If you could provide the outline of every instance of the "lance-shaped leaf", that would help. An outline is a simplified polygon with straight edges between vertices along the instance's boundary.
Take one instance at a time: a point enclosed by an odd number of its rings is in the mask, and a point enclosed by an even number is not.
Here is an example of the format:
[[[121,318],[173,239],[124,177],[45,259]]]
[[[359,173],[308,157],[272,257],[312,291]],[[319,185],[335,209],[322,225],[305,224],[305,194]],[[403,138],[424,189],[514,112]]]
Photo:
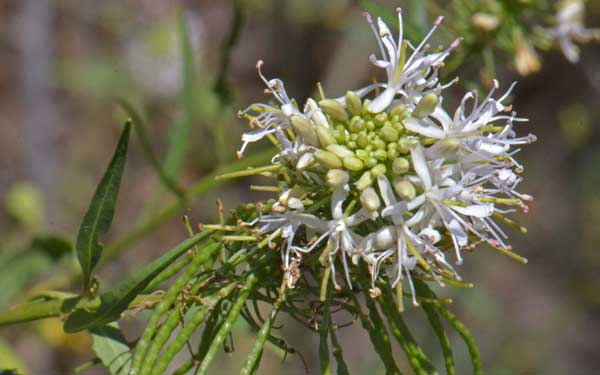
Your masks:
[[[75,307],[66,320],[64,326],[65,332],[71,333],[94,327],[100,326],[119,319],[122,312],[126,309],[136,296],[140,294],[157,275],[188,250],[207,238],[211,232],[206,231],[196,234],[187,240],[172,248],[160,257],[122,281],[111,290],[99,296],[99,306],[93,310],[88,306]],[[205,264],[219,247],[210,246],[200,250],[202,259],[199,264]],[[63,305],[64,309],[68,310],[66,306]]]
[[[129,121],[125,126],[111,161],[94,194],[80,226],[76,243],[76,249],[77,255],[82,271],[84,293],[88,293],[92,277],[92,272],[100,258],[103,247],[98,240],[99,236],[107,232],[110,227],[113,217],[118,193],[125,164],[130,133],[131,124]]]
[[[104,326],[94,328],[90,330],[93,338],[93,350],[101,361],[108,369],[111,375],[128,375],[130,372],[132,357],[130,349],[124,336],[120,330],[118,324],[115,322]]]

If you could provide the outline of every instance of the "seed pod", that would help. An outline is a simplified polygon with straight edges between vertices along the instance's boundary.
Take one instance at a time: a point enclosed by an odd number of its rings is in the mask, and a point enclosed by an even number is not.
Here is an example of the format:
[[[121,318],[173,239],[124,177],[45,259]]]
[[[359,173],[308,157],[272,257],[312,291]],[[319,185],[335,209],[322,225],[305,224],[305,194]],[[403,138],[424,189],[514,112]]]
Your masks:
[[[418,118],[423,118],[428,116],[433,113],[438,104],[439,98],[437,94],[433,93],[429,93],[424,95],[419,102],[413,112],[411,116]]]
[[[314,146],[318,146],[319,142],[317,134],[315,129],[315,125],[303,116],[296,115],[291,117],[291,124],[293,129],[296,134],[302,138],[305,143]]]
[[[316,131],[319,141],[320,145],[325,148],[330,145],[335,144],[336,144],[336,140],[330,128],[319,125],[316,126]]]
[[[360,97],[354,92],[352,91],[348,91],[345,96],[346,106],[350,113],[354,115],[360,115],[362,110],[362,106]]]
[[[367,171],[363,173],[359,179],[355,184],[358,190],[363,190],[372,185],[373,181],[373,176],[370,171]]]
[[[408,200],[412,200],[416,195],[416,191],[414,185],[410,181],[399,178],[394,179],[394,188],[397,194],[403,199]]]
[[[321,107],[323,111],[333,118],[334,120],[343,121],[348,120],[348,115],[344,108],[340,103],[335,100],[329,99],[324,99],[319,102],[319,106]]]
[[[407,158],[400,157],[395,159],[394,158],[392,165],[392,172],[397,175],[401,175],[407,173],[410,167],[410,163]]]
[[[319,150],[314,153],[315,158],[320,164],[329,169],[340,168],[343,166],[342,160],[337,156],[329,151]]]
[[[350,156],[343,159],[343,163],[345,168],[352,171],[359,171],[363,169],[364,169],[364,164],[361,160],[354,156]]]
[[[336,145],[331,145],[327,147],[327,151],[328,151],[334,154],[343,159],[347,157],[354,156],[354,153],[346,147],[345,146],[334,144]]]
[[[328,184],[333,187],[338,187],[343,186],[348,183],[349,179],[349,175],[346,171],[338,169],[332,169],[327,172],[326,177],[327,184]]]
[[[367,187],[361,194],[360,199],[362,205],[370,211],[373,212],[377,211],[380,208],[381,204],[379,197],[375,190],[371,187]]]

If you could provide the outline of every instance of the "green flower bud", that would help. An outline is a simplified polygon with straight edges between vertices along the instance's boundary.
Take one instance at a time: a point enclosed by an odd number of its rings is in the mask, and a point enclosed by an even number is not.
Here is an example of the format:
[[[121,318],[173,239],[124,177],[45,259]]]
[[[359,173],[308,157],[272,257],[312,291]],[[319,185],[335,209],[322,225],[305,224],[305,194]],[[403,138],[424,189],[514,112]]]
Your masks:
[[[363,169],[364,169],[364,164],[361,160],[354,156],[350,156],[343,159],[343,164],[346,169],[353,171],[359,171]]]
[[[326,180],[327,184],[334,187],[338,187],[343,186],[348,183],[350,177],[348,173],[346,171],[338,169],[332,169],[327,172],[326,176]]]
[[[408,137],[404,136],[399,139],[397,143],[398,145],[398,150],[401,154],[405,154],[409,152],[410,150],[410,145],[415,141],[412,139]]]
[[[370,99],[366,99],[363,101],[362,110],[361,114],[364,116],[370,114],[370,113],[368,110],[369,105],[371,104],[371,100]]]
[[[370,140],[366,133],[362,132],[358,134],[357,139],[357,145],[362,148],[365,148],[370,142]]]
[[[364,189],[360,196],[360,200],[363,207],[367,208],[369,211],[374,212],[380,208],[381,204],[379,197],[375,190],[371,187],[367,187],[369,188]]]
[[[378,164],[371,169],[371,174],[376,178],[386,173],[387,169],[384,164]]]
[[[399,152],[398,152],[397,148],[388,148],[387,154],[387,158],[390,160],[393,160],[399,156]]]
[[[407,158],[400,157],[395,159],[394,158],[392,165],[392,172],[397,175],[401,175],[407,173],[410,167],[410,163]]]
[[[387,153],[384,149],[380,149],[373,152],[373,157],[381,161],[385,161],[387,158]]]
[[[397,130],[392,126],[388,125],[385,125],[381,130],[381,135],[384,140],[388,142],[396,142],[399,138],[399,134]]]
[[[323,166],[329,169],[341,168],[343,165],[342,160],[332,152],[321,150],[319,150],[314,153],[314,155],[317,161]]]
[[[341,121],[345,121],[348,119],[348,115],[344,108],[340,103],[335,100],[329,99],[324,99],[319,102],[319,106],[321,107],[323,111],[333,118],[335,120]]]
[[[326,148],[329,152],[333,153],[340,158],[343,159],[347,157],[354,156],[354,152],[353,152],[345,146],[335,144],[337,145],[331,145]]]
[[[407,111],[405,106],[402,104],[400,104],[396,106],[390,111],[390,115],[393,116],[398,116],[400,120],[406,118]]]
[[[360,98],[356,93],[352,91],[348,91],[345,96],[346,106],[349,111],[354,115],[360,115],[362,111],[361,99]]]
[[[336,139],[334,136],[333,132],[327,127],[328,128],[318,125],[316,127],[316,131],[320,145],[325,148],[330,145],[335,144],[336,144]]]
[[[369,131],[373,131],[375,128],[375,124],[372,120],[368,120],[365,125],[367,130]]]
[[[347,142],[347,147],[351,150],[355,150],[357,147],[357,143],[354,141],[351,141]]]
[[[433,93],[429,93],[424,95],[419,102],[411,115],[417,118],[423,118],[428,116],[433,113],[438,104],[439,98],[437,94]]]
[[[439,145],[442,152],[447,152],[449,153],[454,152],[459,149],[461,145],[461,141],[459,139],[455,138],[446,138],[437,142],[436,145]]]
[[[355,133],[357,133],[361,131],[365,128],[365,122],[361,117],[355,116],[350,120],[349,128],[350,132]]]
[[[394,121],[392,124],[392,125],[399,133],[403,131],[404,130],[404,126],[401,121]]]
[[[401,198],[406,200],[410,200],[414,199],[416,195],[416,191],[414,185],[410,181],[397,177],[394,181],[394,188],[396,192]]]
[[[372,157],[371,157],[366,160],[365,161],[364,163],[367,168],[372,168],[378,164],[378,160]]]
[[[379,126],[383,126],[388,117],[386,112],[381,112],[381,113],[376,114],[374,119],[375,125]]]
[[[322,111],[315,111],[312,115],[311,119],[317,126],[321,126],[330,129],[331,127],[327,118]]]
[[[294,131],[296,135],[302,138],[305,143],[314,146],[318,146],[319,140],[315,129],[315,125],[303,116],[295,115],[291,117],[291,124]]]
[[[374,140],[373,140],[372,144],[376,149],[380,149],[385,150],[386,146],[386,143],[382,140],[378,138]]]
[[[373,181],[373,176],[370,171],[367,171],[363,173],[359,179],[355,184],[358,190],[363,190],[372,185],[374,180]]]
[[[360,150],[356,150],[355,153],[358,158],[364,161],[370,157],[370,153],[365,150],[359,149]]]
[[[335,130],[334,135],[336,139],[338,144],[345,144],[346,142],[346,130],[344,126],[342,125],[338,125],[336,128],[336,132]]]

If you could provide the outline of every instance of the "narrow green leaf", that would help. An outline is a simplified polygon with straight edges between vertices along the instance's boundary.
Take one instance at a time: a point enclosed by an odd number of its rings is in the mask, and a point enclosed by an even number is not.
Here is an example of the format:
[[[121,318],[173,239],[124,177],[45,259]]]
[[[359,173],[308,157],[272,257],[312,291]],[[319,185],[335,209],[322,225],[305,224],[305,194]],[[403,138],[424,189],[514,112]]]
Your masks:
[[[91,329],[93,340],[93,349],[96,354],[109,371],[111,375],[128,375],[130,370],[132,357],[129,346],[117,323],[113,322],[104,326]]]
[[[156,156],[146,132],[144,122],[141,116],[131,103],[121,98],[117,101],[123,109],[132,120],[136,133],[142,149],[146,157],[155,171],[164,186],[179,198],[182,198],[183,194],[183,190],[179,187],[174,179],[175,176],[171,176],[166,172]]]
[[[99,307],[94,311],[89,311],[89,309],[79,308],[75,309],[69,316],[64,325],[65,332],[75,332],[92,327],[99,326],[119,319],[120,315],[137,295],[144,291],[148,284],[162,271],[193,246],[207,238],[211,232],[205,231],[195,235],[166,252],[166,253],[145,267],[119,283],[115,288],[101,295]],[[212,254],[210,250],[215,251],[219,248],[210,246],[209,251],[201,252],[206,262]]]
[[[84,294],[89,292],[93,269],[98,262],[100,258],[103,247],[98,241],[99,236],[107,232],[110,227],[113,217],[118,193],[125,164],[128,146],[131,124],[129,121],[125,126],[118,143],[112,159],[93,196],[90,204],[85,214],[79,229],[76,244],[76,251],[82,270]]]

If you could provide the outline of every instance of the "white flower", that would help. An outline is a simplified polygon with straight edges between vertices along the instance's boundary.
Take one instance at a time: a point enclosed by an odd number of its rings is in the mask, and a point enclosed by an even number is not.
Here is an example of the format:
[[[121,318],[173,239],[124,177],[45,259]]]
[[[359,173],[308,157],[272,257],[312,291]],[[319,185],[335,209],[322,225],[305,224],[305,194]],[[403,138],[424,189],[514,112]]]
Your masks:
[[[556,16],[556,25],[548,30],[551,36],[555,38],[565,56],[571,63],[575,63],[579,61],[579,47],[573,42],[588,42],[595,38],[600,40],[600,29],[588,29],[584,27],[585,9],[584,1],[580,0],[564,0],[560,2]]]
[[[365,14],[377,40],[381,54],[381,60],[371,54],[370,59],[373,64],[386,70],[387,78],[387,84],[373,84],[356,91],[361,97],[379,86],[385,88],[369,105],[368,110],[373,113],[381,112],[389,106],[398,94],[409,99],[410,104],[419,99],[427,89],[432,89],[438,84],[437,71],[443,66],[443,62],[453,49],[457,47],[461,39],[457,39],[444,51],[427,54],[429,47],[427,43],[444,18],[440,16],[434,23],[433,27],[417,47],[413,47],[403,36],[403,25],[401,11],[398,7],[399,30],[398,41],[393,40],[389,27],[378,17],[376,29],[369,14]],[[408,57],[408,49],[413,49]]]

